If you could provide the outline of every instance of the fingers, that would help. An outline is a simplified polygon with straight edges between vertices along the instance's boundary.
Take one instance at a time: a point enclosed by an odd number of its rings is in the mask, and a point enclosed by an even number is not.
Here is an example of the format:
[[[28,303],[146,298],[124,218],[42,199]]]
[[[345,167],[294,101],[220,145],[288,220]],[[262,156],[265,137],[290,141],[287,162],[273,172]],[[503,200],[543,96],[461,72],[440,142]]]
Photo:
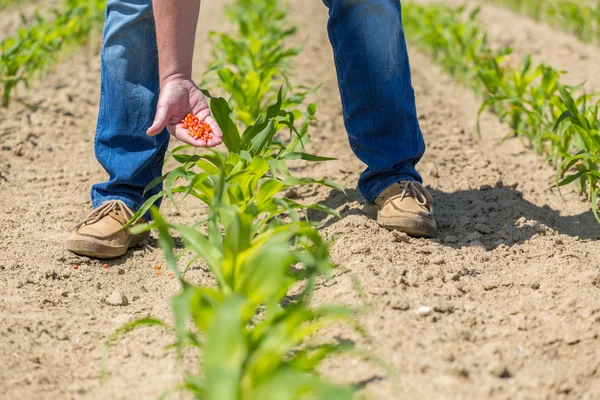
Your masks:
[[[151,127],[147,131],[147,135],[151,136],[155,136],[161,133],[168,124],[169,116],[168,108],[163,106],[159,104],[154,121]]]
[[[192,80],[184,80],[182,81],[172,81],[166,84],[161,89],[155,117],[151,127],[147,131],[147,135],[154,136],[160,134],[166,126],[170,133],[178,139],[184,142],[197,147],[213,147],[222,143],[222,131],[212,116],[210,110],[208,103],[205,97]],[[210,135],[207,134],[204,140],[194,138],[187,129],[184,129],[182,123],[188,113],[192,114],[200,121],[207,124],[211,129]],[[198,131],[204,132],[205,128]]]
[[[211,128],[213,132],[213,136],[218,138],[221,140],[223,135],[220,127],[211,115],[209,115],[205,120],[205,121]]]

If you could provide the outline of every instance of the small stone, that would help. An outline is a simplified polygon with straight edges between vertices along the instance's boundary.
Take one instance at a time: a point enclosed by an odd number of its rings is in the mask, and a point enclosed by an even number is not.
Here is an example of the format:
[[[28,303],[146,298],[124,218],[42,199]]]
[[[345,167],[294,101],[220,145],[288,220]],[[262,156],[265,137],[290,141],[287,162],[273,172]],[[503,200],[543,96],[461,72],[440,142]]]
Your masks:
[[[537,290],[540,288],[540,284],[536,282],[534,283],[532,283],[531,286],[532,289]]]
[[[395,231],[392,231],[392,234],[396,242],[409,243],[410,243],[410,238],[406,233],[397,231],[393,230]]]
[[[492,189],[492,186],[487,184],[483,184],[485,185],[481,185],[479,189],[481,191],[487,191]]]
[[[118,275],[124,275],[125,273],[124,269],[123,268],[119,268],[118,271]]]
[[[504,186],[504,182],[502,180],[498,180],[495,185],[496,188],[503,188]]]
[[[430,315],[433,310],[431,307],[425,306],[421,306],[415,310],[415,312],[418,316],[423,317]]]
[[[479,240],[482,236],[481,233],[477,232],[472,232],[472,233],[468,235],[465,239],[467,242],[471,242]]]
[[[107,305],[116,306],[125,306],[129,304],[127,297],[121,292],[116,290],[110,294],[104,301]]]
[[[498,285],[495,283],[487,283],[483,285],[483,289],[486,291],[494,290],[494,289],[498,288]]]

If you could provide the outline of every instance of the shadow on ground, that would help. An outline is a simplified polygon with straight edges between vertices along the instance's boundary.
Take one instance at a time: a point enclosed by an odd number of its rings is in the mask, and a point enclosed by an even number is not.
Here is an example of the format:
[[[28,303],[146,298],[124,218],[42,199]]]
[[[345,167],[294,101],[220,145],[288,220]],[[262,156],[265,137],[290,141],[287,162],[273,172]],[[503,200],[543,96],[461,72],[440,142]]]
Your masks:
[[[521,244],[535,235],[555,232],[583,239],[600,239],[600,225],[596,220],[591,210],[582,214],[571,216],[561,216],[560,211],[554,210],[546,205],[540,207],[525,200],[521,191],[508,187],[497,187],[484,190],[467,190],[448,193],[428,187],[434,199],[436,218],[439,230],[439,234],[435,241],[454,248],[470,245],[479,240],[489,251],[503,244],[508,245]],[[356,189],[346,189],[346,193],[331,191],[322,204],[338,210],[343,217],[354,215],[367,215],[362,209],[364,201]],[[338,219],[330,218],[325,221],[324,227],[338,223]],[[312,213],[311,218],[324,219],[323,214]]]

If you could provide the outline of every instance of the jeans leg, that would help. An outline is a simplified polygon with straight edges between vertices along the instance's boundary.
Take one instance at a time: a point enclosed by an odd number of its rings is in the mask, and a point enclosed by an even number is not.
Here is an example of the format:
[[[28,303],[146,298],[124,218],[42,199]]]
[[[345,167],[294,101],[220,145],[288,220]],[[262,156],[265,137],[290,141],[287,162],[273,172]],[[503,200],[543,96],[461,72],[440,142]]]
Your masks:
[[[344,113],[344,119],[352,151],[368,166],[359,179],[358,188],[367,201],[371,202],[382,191],[397,181],[406,179],[422,182],[421,178],[415,167],[426,149],[418,121],[408,56],[401,17],[400,0],[323,0],[329,8],[328,32],[333,49]]]
[[[101,58],[101,90],[100,107],[95,140],[95,154],[97,159],[110,176],[108,181],[94,185],[91,192],[93,207],[97,207],[106,201],[116,199],[121,200],[135,211],[151,196],[159,192],[161,188],[157,187],[143,195],[144,189],[153,179],[161,175],[163,162],[169,139],[169,135],[166,130],[156,137],[150,137],[145,134],[154,119],[159,90],[158,57],[155,26],[151,0],[108,0],[106,8],[106,21],[103,33],[103,42]]]

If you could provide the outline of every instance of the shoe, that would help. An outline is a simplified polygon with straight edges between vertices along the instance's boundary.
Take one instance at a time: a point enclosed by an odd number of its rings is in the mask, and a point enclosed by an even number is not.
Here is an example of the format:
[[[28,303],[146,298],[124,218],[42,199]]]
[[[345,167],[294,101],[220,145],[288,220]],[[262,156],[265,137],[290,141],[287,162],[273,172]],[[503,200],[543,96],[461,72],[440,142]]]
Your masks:
[[[415,237],[435,237],[437,233],[437,226],[434,218],[433,205],[433,200],[431,196],[421,184],[413,181],[404,180],[396,183],[380,193],[372,203],[368,204],[367,209],[373,210],[373,216],[377,212],[377,222],[382,227],[391,230],[397,230]]]
[[[137,246],[144,240],[149,238],[149,232],[137,235],[132,234],[128,229],[120,230],[133,216],[135,213],[120,200],[113,200],[104,203],[96,209],[78,225],[74,229],[71,235],[66,242],[66,248],[75,254],[102,259],[119,257],[126,253],[129,248]],[[146,222],[141,219],[140,222]]]

